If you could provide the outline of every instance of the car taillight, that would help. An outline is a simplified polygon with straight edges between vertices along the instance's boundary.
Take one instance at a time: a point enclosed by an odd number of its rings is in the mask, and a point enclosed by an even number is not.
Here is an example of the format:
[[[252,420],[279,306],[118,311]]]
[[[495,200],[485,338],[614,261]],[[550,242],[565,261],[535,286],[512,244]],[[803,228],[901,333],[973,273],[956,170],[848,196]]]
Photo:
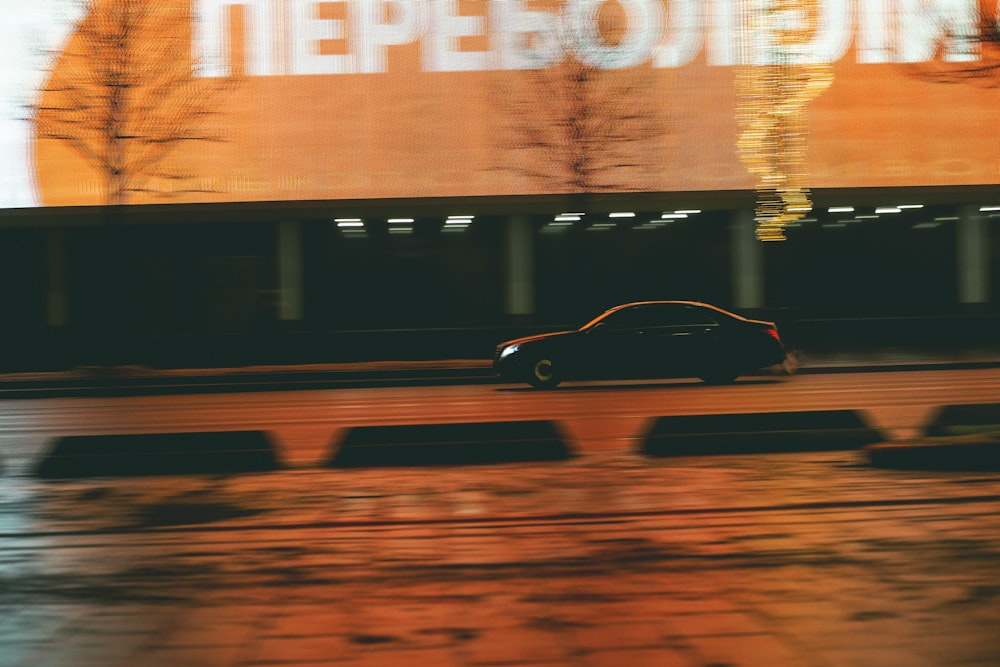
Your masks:
[[[770,336],[778,342],[780,343],[781,341],[780,337],[776,328],[777,327],[767,327],[765,331]]]

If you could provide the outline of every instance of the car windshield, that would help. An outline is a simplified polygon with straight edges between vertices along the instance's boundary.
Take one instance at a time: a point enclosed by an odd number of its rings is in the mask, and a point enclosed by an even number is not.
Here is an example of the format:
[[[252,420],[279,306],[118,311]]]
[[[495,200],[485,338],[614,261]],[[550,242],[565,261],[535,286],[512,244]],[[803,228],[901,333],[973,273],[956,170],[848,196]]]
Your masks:
[[[611,322],[610,317],[620,312],[620,309],[610,309],[603,312],[596,317],[592,319],[582,326],[580,330],[585,330],[590,329],[602,322],[608,324]],[[607,318],[608,322],[604,322]]]

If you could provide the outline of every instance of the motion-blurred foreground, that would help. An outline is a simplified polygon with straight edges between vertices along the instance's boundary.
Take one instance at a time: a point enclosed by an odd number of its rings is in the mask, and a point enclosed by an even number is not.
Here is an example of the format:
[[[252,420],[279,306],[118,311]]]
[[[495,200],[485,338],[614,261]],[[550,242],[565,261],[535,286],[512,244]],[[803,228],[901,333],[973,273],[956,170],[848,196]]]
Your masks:
[[[544,395],[511,384],[5,401],[4,474],[0,508],[2,611],[0,650],[5,665],[147,664],[152,665],[684,665],[993,665],[1000,656],[994,629],[998,619],[1000,482],[996,468],[950,467],[947,451],[921,469],[875,466],[868,444],[913,442],[1000,429],[1000,385],[995,368],[752,377],[721,388],[690,381],[568,384]],[[271,453],[271,465],[249,473],[238,462],[258,461],[261,447]],[[187,476],[163,475],[172,463],[188,465]],[[257,450],[225,449],[232,438]],[[197,432],[202,451],[185,449]]]

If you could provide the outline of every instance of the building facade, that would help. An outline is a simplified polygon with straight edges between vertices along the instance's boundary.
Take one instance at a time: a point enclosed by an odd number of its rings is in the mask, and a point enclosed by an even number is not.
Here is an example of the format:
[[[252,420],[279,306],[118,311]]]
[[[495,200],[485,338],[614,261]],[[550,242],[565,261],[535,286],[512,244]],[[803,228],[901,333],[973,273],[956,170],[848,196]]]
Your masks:
[[[1000,24],[995,3],[971,1],[802,0],[787,6],[728,0],[464,0],[216,0],[51,2],[13,12],[2,130],[0,225],[8,365],[66,365],[94,362],[176,363],[150,351],[172,346],[223,351],[243,342],[292,335],[319,340],[343,332],[467,332],[468,354],[512,328],[573,326],[617,302],[651,298],[697,299],[786,321],[987,316],[998,314],[1000,167]],[[760,243],[768,196],[792,192],[777,215],[785,241]],[[350,357],[315,341],[305,359]]]

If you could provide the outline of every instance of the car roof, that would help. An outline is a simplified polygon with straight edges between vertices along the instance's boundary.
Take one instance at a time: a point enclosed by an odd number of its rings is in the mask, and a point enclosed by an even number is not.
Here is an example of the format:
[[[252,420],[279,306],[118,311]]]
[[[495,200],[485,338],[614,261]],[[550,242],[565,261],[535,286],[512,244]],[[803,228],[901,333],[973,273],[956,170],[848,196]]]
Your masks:
[[[687,305],[712,308],[710,309],[723,310],[707,303],[687,300],[645,300],[643,301],[636,301],[618,305],[610,308],[606,311],[616,310],[631,307],[645,305],[663,305],[668,304]]]
[[[625,303],[608,309],[602,314],[607,314],[616,311],[636,306],[653,305],[685,305],[709,309],[737,319],[746,319],[741,316],[708,303],[688,300],[647,300]]]

